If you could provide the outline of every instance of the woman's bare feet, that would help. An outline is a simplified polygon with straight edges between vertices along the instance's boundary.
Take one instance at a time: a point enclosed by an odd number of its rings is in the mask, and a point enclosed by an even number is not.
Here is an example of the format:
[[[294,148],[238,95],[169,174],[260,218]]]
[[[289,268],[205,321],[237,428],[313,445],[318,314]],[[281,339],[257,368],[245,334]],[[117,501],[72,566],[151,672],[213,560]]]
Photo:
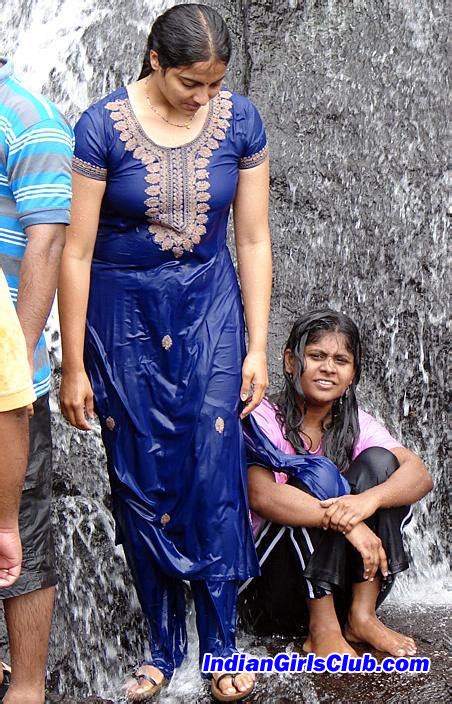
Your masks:
[[[345,631],[345,637],[352,642],[365,642],[382,652],[386,652],[394,656],[410,656],[416,653],[416,645],[413,639],[390,629],[380,622],[375,613],[376,604],[381,585],[381,578],[378,574],[372,583],[368,582],[354,583],[352,589],[352,602],[348,617],[348,621]]]
[[[357,654],[355,651],[343,637],[336,613],[334,603],[333,596],[330,594],[318,599],[308,599],[307,603],[310,615],[309,630],[309,634],[307,639],[303,645],[303,651],[307,653],[311,652],[320,657],[327,657],[330,653],[346,654],[346,653],[356,658]]]
[[[417,648],[414,640],[408,636],[397,632],[387,627],[377,618],[376,614],[371,615],[367,614],[361,615],[350,612],[349,620],[345,629],[345,637],[352,642],[365,642],[372,646],[379,651],[386,652],[394,656],[410,656],[415,655]]]
[[[323,628],[310,631],[308,637],[303,645],[303,651],[307,653],[313,652],[318,657],[326,657],[333,653],[337,653],[341,655],[346,653],[354,657],[358,656],[356,652],[345,639],[342,634],[340,628]]]
[[[134,674],[134,679],[127,682],[125,686],[128,702],[136,702],[147,701],[147,699],[157,693],[165,681],[163,673],[156,667],[152,665],[143,665],[138,668]],[[155,683],[145,678],[145,676],[150,677]],[[142,679],[139,675],[143,675]]]
[[[232,681],[232,675],[222,678],[217,687],[223,695],[235,695],[241,692],[245,692],[251,689],[255,682],[255,673],[240,673],[234,676],[235,687]],[[212,677],[215,682],[216,683],[223,673],[213,673]]]

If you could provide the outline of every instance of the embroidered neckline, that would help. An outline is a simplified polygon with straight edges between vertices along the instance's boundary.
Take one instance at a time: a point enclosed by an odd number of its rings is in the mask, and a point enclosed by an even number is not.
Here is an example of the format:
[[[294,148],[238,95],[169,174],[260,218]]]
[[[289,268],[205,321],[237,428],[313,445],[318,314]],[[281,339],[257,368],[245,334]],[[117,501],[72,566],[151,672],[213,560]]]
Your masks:
[[[112,119],[126,150],[132,152],[134,158],[141,161],[146,168],[145,180],[149,185],[145,191],[148,197],[145,201],[146,213],[150,223],[148,228],[154,242],[163,251],[171,250],[175,257],[179,258],[186,252],[192,252],[207,230],[210,195],[210,184],[208,166],[213,153],[225,138],[232,114],[232,94],[228,91],[220,91],[210,102],[208,116],[202,130],[191,142],[175,147],[158,146],[146,133],[134,114],[129,98],[111,101],[105,105]]]
[[[213,105],[213,100],[209,101],[208,111],[200,132],[192,139],[190,141],[177,146],[171,146],[161,145],[154,141],[150,135],[145,131],[135,112],[126,87],[124,89],[126,96],[125,100],[129,103],[130,115],[135,124],[136,129],[140,133],[144,140],[148,142],[157,149],[168,150],[180,149],[196,145],[197,140],[201,138],[205,130],[208,129],[213,113],[214,106]]]

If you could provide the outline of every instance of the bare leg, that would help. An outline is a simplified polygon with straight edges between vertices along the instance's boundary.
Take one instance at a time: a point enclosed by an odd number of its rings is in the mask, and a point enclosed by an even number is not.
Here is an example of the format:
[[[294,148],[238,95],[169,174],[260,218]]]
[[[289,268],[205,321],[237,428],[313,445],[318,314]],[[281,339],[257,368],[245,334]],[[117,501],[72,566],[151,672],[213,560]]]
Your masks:
[[[338,621],[335,609],[333,595],[328,595],[318,599],[308,599],[307,602],[310,614],[309,633],[308,637],[303,646],[305,652],[312,652],[321,657],[325,657],[331,653],[357,655],[353,649],[347,642],[342,634],[340,625]]]
[[[38,590],[16,597],[5,599],[4,604],[11,656],[12,673],[11,684],[4,699],[4,704],[43,704],[45,696],[45,673],[48,651],[48,645],[55,590],[54,586],[49,588]]]
[[[416,651],[416,645],[413,639],[389,628],[380,622],[376,615],[375,608],[381,584],[381,578],[377,575],[372,582],[354,583],[352,590],[352,602],[345,631],[345,637],[351,642],[366,642],[378,650],[396,656],[414,655]]]

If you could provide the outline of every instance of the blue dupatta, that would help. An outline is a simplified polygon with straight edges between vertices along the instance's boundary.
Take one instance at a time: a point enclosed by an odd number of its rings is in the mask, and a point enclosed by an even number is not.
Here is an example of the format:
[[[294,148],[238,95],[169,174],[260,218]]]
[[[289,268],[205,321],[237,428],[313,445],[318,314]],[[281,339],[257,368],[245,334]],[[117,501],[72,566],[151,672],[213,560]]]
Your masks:
[[[307,455],[293,455],[287,454],[276,448],[261,429],[256,420],[250,415],[243,422],[243,427],[246,449],[247,465],[258,465],[270,470],[284,473],[302,482],[317,499],[323,500],[344,495],[350,493],[350,487],[348,482],[333,462],[324,456]]]

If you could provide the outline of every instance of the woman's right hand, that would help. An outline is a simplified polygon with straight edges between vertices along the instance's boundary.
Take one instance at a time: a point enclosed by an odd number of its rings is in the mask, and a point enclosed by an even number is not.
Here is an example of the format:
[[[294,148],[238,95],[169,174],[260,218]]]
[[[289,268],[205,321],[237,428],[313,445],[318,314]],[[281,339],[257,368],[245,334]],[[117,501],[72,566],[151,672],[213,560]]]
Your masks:
[[[365,523],[361,522],[350,530],[345,536],[360,554],[363,560],[364,566],[363,578],[372,582],[379,568],[385,578],[388,573],[388,565],[387,558],[380,539]]]
[[[94,410],[93,393],[92,388],[85,370],[84,369],[73,373],[63,372],[60,390],[60,401],[61,411],[65,419],[73,426],[81,430],[90,431],[92,427],[88,420],[95,417]]]

